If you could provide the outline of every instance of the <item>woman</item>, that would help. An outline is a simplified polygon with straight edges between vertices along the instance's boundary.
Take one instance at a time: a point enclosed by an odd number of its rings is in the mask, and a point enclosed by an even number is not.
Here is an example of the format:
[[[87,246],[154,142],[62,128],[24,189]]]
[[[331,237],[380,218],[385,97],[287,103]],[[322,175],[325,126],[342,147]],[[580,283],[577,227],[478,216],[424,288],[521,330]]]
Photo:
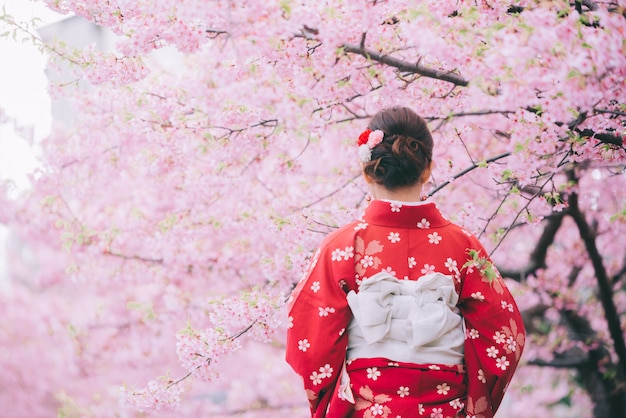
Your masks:
[[[481,244],[467,231],[444,218],[433,203],[421,200],[422,186],[431,175],[433,140],[424,120],[408,108],[394,107],[381,111],[373,117],[367,130],[360,135],[358,145],[364,176],[373,198],[361,219],[344,226],[327,236],[313,258],[306,275],[296,288],[290,301],[286,357],[293,369],[302,377],[313,417],[469,417],[492,418],[520,359],[525,337],[523,323],[515,302]]]

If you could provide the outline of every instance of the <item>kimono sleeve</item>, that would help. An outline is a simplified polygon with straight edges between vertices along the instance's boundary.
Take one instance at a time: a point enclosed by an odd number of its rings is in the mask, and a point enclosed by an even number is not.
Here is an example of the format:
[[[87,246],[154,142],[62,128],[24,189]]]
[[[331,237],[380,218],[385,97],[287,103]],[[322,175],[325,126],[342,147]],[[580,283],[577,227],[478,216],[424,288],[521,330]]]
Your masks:
[[[343,276],[350,270],[354,276],[354,266],[352,257],[332,257],[327,250],[322,249],[318,260],[315,256],[308,273],[295,289],[289,307],[289,328],[287,332],[286,360],[303,381],[310,404],[312,416],[319,417],[325,416],[327,406],[334,393],[334,389],[342,369],[346,354],[348,333],[345,332],[352,315],[346,299],[346,293],[341,287]]]
[[[473,244],[473,249],[468,250],[468,260],[465,266],[465,277],[461,285],[460,301],[458,305],[466,324],[465,361],[467,377],[467,412],[478,418],[492,418],[501,403],[505,391],[519,362],[525,341],[525,332],[521,316],[516,304],[501,276],[486,255],[486,251],[476,240]]]

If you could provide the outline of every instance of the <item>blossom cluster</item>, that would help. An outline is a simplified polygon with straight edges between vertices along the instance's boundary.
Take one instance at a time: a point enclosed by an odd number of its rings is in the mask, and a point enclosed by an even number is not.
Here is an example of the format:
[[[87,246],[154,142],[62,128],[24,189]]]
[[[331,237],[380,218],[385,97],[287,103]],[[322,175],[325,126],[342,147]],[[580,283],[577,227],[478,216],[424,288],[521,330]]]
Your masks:
[[[119,402],[129,405],[141,412],[154,411],[159,412],[176,410],[181,400],[180,396],[184,389],[182,384],[167,378],[163,377],[158,379],[150,381],[145,389],[130,389],[124,386],[120,388],[121,397]]]
[[[123,56],[118,58],[112,53],[103,53],[92,48],[87,48],[83,54],[83,73],[89,82],[95,85],[103,83],[110,83],[117,86],[124,85],[136,82],[148,75],[149,71],[142,58],[138,56]]]
[[[254,339],[261,342],[270,342],[282,323],[280,315],[283,311],[279,309],[284,305],[285,295],[272,296],[256,290],[257,291],[247,292],[239,297],[227,298],[221,301],[209,315],[210,320],[214,326],[224,330],[231,336],[236,336],[244,333]]]
[[[216,329],[206,329],[202,331],[196,331],[189,327],[177,334],[177,340],[176,349],[181,365],[195,377],[203,381],[210,381],[218,377],[215,366],[224,356],[235,351],[240,348],[239,340],[233,337],[226,336],[224,333]]]

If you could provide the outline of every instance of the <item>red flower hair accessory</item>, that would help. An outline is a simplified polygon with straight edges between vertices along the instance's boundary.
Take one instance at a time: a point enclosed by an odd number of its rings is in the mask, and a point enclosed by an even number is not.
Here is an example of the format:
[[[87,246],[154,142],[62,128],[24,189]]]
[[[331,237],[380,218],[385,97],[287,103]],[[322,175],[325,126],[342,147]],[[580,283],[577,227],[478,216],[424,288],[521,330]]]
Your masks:
[[[382,142],[384,134],[381,130],[377,130],[373,131],[369,129],[365,129],[359,136],[357,144],[358,144],[359,150],[358,149],[360,160],[365,163],[371,161],[371,149]]]
[[[369,134],[372,132],[370,129],[366,129],[366,130],[362,132],[359,136],[358,141],[358,146],[366,144],[368,141]]]

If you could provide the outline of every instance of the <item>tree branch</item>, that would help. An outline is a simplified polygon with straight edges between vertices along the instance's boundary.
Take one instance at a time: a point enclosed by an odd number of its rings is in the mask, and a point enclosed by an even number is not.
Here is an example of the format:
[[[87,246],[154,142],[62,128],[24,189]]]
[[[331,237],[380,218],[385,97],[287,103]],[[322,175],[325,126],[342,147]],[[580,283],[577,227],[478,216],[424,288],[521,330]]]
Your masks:
[[[533,251],[530,256],[529,261],[527,265],[518,270],[499,270],[502,276],[512,279],[519,282],[523,282],[528,275],[532,275],[538,270],[546,267],[546,258],[548,249],[554,241],[556,234],[560,227],[564,216],[563,212],[556,214],[548,219],[545,227]]]
[[[152,258],[144,257],[136,255],[126,255],[108,250],[105,250],[104,253],[106,255],[120,258],[126,260],[133,260],[150,263],[155,264],[160,264],[164,263],[162,258],[155,259],[157,258]]]
[[[419,60],[415,63],[410,63],[383,53],[366,48],[361,41],[361,45],[347,44],[343,44],[342,47],[345,52],[360,55],[366,58],[388,66],[393,67],[401,71],[418,74],[427,77],[437,79],[448,82],[458,86],[467,86],[470,82],[458,74],[448,71],[440,71],[420,64]]]
[[[569,350],[573,352],[568,352],[555,357],[553,360],[549,361],[538,359],[529,360],[528,364],[532,365],[548,367],[561,368],[579,368],[583,366],[588,361],[588,357],[583,353],[579,350]]]
[[[477,168],[482,166],[496,161],[511,155],[511,153],[507,152],[482,161],[476,164],[474,164],[458,173],[453,176],[452,179],[441,184],[431,191],[428,195],[429,198],[448,185],[453,181],[461,177]]]
[[[624,257],[622,268],[617,272],[615,274],[611,279],[612,284],[613,283],[616,283],[620,281],[622,277],[622,276],[626,275],[626,257]]]
[[[615,135],[607,133],[597,133],[590,129],[585,129],[581,130],[577,129],[574,131],[579,134],[581,138],[592,137],[598,139],[601,143],[610,144],[614,146],[624,148],[623,142],[623,138],[617,134]]]
[[[309,208],[322,201],[333,196],[335,194],[342,190],[350,184],[354,182],[354,181],[363,174],[359,173],[351,178],[338,188],[335,190],[325,195],[306,205],[301,207],[300,210]]]
[[[624,393],[623,379],[619,372],[614,376],[606,371],[612,368],[611,356],[605,345],[601,343],[599,336],[593,329],[588,319],[579,315],[578,311],[569,309],[559,310],[562,320],[566,324],[570,339],[582,343],[589,348],[573,347],[561,353],[555,353],[553,360],[533,359],[527,363],[532,365],[565,369],[571,368],[577,370],[581,384],[586,389],[594,403],[593,416],[597,418],[612,417],[623,417],[626,410],[626,399]],[[534,317],[543,317],[548,306],[540,304],[521,312],[528,332],[538,332],[537,328],[533,331]]]
[[[581,1],[582,5],[586,6],[589,10],[594,11],[598,9],[598,6],[596,2],[591,0],[583,0]]]
[[[561,317],[567,325],[570,338],[576,341],[580,341],[590,348],[587,354],[587,361],[577,366],[578,373],[583,384],[594,403],[593,414],[594,418],[616,417],[626,417],[626,393],[624,389],[624,376],[618,368],[614,376],[606,371],[613,368],[614,364],[611,358],[612,357],[605,344],[601,343],[598,335],[587,318],[581,316],[577,310],[565,309],[560,311]],[[593,347],[596,343],[600,343]]]
[[[615,110],[607,109],[595,108],[594,106],[593,110],[595,113],[604,114],[610,114],[616,116],[622,116],[626,117],[626,112],[617,111]]]
[[[569,200],[569,213],[574,220],[579,230],[580,236],[584,243],[594,268],[599,290],[599,294],[604,311],[613,345],[618,358],[619,366],[622,375],[626,377],[626,348],[619,316],[613,298],[613,292],[610,280],[603,264],[602,257],[597,248],[594,233],[587,222],[584,215],[581,211],[578,202],[578,197],[577,193],[571,193]],[[573,173],[568,175],[573,178]]]
[[[446,116],[440,117],[425,117],[425,119],[430,121],[435,120],[445,120],[450,119],[454,117],[477,116],[489,115],[494,114],[503,114],[501,115],[513,114],[516,112],[512,110],[490,110],[486,109],[486,110],[473,111],[454,113],[452,113]]]

